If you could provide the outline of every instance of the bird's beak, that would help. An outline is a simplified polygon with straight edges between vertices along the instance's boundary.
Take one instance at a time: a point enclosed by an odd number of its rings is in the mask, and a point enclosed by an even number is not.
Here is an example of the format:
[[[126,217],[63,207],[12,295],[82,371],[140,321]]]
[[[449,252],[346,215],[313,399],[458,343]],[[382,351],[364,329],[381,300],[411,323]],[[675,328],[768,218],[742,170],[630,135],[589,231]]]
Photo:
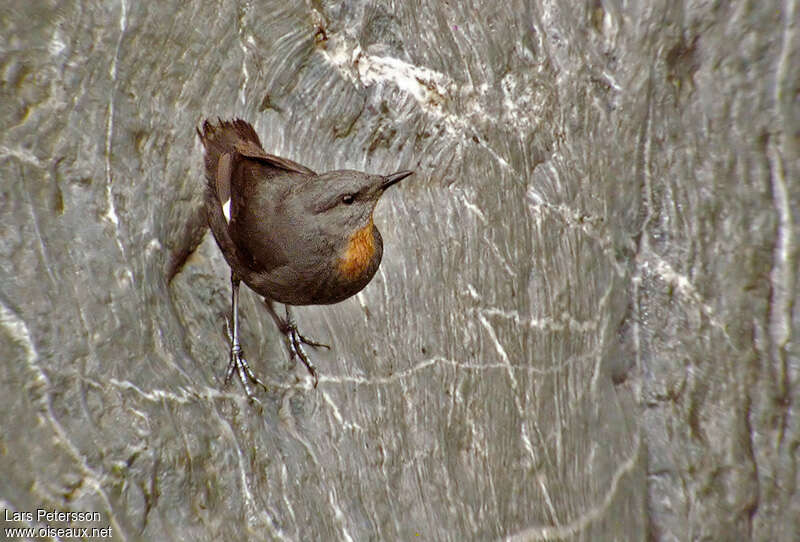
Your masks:
[[[413,174],[413,171],[401,171],[384,177],[381,185],[381,189],[384,190],[393,185],[397,183],[403,179]]]

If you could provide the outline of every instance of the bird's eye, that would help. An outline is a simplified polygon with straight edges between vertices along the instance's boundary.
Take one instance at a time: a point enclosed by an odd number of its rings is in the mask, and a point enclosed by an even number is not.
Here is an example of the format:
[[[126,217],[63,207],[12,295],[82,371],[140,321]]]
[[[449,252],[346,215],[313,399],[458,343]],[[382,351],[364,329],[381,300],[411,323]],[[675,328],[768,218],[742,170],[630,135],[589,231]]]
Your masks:
[[[342,201],[343,203],[348,205],[352,204],[355,200],[355,196],[351,194],[347,194],[342,197]]]

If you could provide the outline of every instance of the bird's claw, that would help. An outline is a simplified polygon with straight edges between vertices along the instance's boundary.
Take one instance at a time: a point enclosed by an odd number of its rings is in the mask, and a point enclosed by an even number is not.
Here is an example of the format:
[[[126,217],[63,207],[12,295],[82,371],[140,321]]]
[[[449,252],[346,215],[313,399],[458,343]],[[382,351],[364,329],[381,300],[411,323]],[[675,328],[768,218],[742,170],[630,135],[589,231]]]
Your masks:
[[[322,347],[330,349],[329,345],[321,343],[311,340],[299,333],[296,325],[292,322],[288,322],[286,328],[285,334],[287,346],[290,354],[290,359],[293,360],[297,357],[301,360],[314,379],[314,387],[316,388],[318,384],[319,378],[317,370],[311,361],[303,346],[305,344],[315,348]]]
[[[251,401],[255,399],[248,381],[258,385],[267,390],[267,386],[257,377],[249,366],[241,348],[238,344],[234,344],[231,348],[229,364],[226,373],[224,382],[227,387],[236,372],[245,390],[246,394]]]

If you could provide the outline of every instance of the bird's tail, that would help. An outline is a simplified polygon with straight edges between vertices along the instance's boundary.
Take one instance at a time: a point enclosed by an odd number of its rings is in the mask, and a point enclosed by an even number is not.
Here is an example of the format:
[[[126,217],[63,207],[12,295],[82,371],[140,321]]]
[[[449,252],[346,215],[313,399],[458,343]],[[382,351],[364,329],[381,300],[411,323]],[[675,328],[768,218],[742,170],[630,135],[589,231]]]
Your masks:
[[[209,189],[215,190],[221,202],[225,203],[230,197],[230,177],[223,179],[218,175],[218,164],[221,156],[235,152],[237,143],[252,142],[260,149],[261,145],[259,138],[252,126],[246,121],[239,119],[235,119],[231,121],[224,121],[218,118],[218,122],[215,126],[206,119],[201,128],[196,130],[205,149],[205,161],[206,177]]]
[[[251,125],[240,119],[230,121],[219,120],[216,126],[207,121],[203,123],[202,130],[198,129],[197,132],[205,149],[206,186],[205,197],[205,207],[209,226],[227,262],[240,278],[248,282],[257,280],[244,262],[229,232],[228,223],[223,212],[222,205],[230,196],[230,184],[237,155],[235,145],[243,140],[249,140],[260,146],[258,137]]]

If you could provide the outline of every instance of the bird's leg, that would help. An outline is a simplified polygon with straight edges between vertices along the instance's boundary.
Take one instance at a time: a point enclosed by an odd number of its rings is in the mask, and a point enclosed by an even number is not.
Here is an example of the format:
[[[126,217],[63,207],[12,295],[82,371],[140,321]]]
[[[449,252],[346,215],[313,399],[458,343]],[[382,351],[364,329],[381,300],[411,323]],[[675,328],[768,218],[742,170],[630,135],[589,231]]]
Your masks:
[[[288,305],[285,305],[286,313],[285,319],[277,315],[271,300],[264,298],[265,303],[278,328],[285,337],[287,347],[292,361],[296,356],[301,360],[314,379],[314,388],[318,383],[318,373],[316,368],[311,361],[303,346],[303,344],[317,348],[322,347],[330,349],[329,345],[314,341],[304,336],[299,332],[292,316]]]
[[[239,326],[238,311],[239,289],[240,281],[232,272],[231,276],[232,294],[232,311],[233,331],[231,339],[231,345],[230,358],[225,377],[225,384],[227,387],[235,372],[242,383],[248,398],[254,399],[248,381],[249,380],[267,390],[266,385],[256,377],[245,358],[239,340]]]

